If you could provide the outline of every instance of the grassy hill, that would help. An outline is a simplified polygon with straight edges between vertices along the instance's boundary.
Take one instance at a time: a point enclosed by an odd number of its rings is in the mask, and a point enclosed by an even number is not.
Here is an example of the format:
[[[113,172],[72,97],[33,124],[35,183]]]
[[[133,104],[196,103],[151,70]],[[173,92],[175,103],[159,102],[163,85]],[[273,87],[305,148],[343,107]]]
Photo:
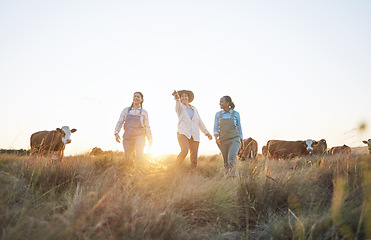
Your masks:
[[[259,161],[238,162],[239,175],[235,178],[228,178],[225,173],[221,156],[200,156],[197,169],[191,169],[188,158],[181,167],[173,165],[177,156],[169,155],[157,159],[148,156],[149,161],[131,166],[126,166],[121,153],[110,152],[93,156],[88,154],[63,158],[61,163],[52,162],[47,158],[33,158],[29,156],[0,155],[0,239],[182,239],[371,239],[371,155],[355,153],[350,156],[333,156],[297,158],[286,161],[273,161],[260,157]]]

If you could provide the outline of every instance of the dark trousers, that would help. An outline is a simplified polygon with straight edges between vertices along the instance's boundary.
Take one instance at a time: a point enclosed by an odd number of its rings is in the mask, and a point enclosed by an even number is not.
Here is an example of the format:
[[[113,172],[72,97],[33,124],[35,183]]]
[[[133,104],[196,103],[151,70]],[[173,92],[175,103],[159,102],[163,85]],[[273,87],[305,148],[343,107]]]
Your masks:
[[[197,157],[198,153],[199,143],[198,141],[194,141],[193,137],[190,138],[192,139],[188,139],[185,135],[177,133],[177,136],[181,151],[177,158],[177,163],[180,164],[183,162],[188,153],[189,150],[190,152],[190,161],[191,159],[192,166],[196,167],[197,165]]]

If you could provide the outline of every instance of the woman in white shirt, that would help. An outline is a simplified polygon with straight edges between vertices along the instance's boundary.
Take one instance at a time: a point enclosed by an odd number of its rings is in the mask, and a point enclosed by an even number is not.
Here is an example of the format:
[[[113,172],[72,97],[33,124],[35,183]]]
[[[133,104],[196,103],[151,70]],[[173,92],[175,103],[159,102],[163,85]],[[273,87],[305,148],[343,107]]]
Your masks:
[[[184,90],[179,91],[175,91],[171,94],[175,97],[176,103],[176,107],[175,109],[178,116],[178,127],[177,136],[181,151],[177,158],[177,163],[180,164],[183,162],[189,151],[190,151],[190,157],[192,166],[195,167],[197,166],[197,160],[198,150],[200,139],[200,129],[211,141],[213,136],[209,133],[200,117],[196,108],[192,105],[189,104],[194,100],[194,95],[192,91]]]
[[[135,150],[135,156],[137,160],[144,160],[143,153],[145,145],[145,137],[147,137],[150,147],[152,144],[152,136],[147,111],[142,108],[143,100],[143,94],[139,92],[135,92],[133,97],[133,101],[131,106],[126,108],[122,111],[118,121],[116,125],[115,132],[116,141],[120,143],[120,138],[119,133],[122,127],[124,128],[123,141],[122,141],[125,153],[125,160],[130,164],[134,163],[132,157]]]

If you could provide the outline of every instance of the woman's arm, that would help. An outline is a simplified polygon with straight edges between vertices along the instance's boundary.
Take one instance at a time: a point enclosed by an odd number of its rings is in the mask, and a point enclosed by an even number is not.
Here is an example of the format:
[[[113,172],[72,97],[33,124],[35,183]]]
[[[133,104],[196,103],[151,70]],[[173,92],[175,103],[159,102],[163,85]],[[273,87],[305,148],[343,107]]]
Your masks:
[[[176,104],[175,109],[178,115],[179,116],[181,112],[181,103],[179,93],[174,90],[175,91],[171,94],[173,95],[175,100],[176,100]]]
[[[195,112],[195,114],[199,115],[198,116],[199,122],[199,128],[209,139],[210,141],[212,138],[212,136],[207,129],[202,120],[199,114],[198,113],[197,109],[194,106],[193,108]]]
[[[214,127],[213,131],[214,129],[213,133],[214,131],[214,136],[217,135],[219,135],[219,126],[220,122],[219,117],[219,112],[217,112],[214,119]]]
[[[127,114],[127,108],[125,108],[121,113],[118,121],[116,125],[114,134],[116,138],[116,141],[119,142],[120,142],[121,139],[120,138],[119,133],[125,122]]]
[[[239,131],[240,138],[243,139],[243,136],[241,124],[240,116],[238,112],[237,111],[235,115],[237,119],[237,127]]]
[[[146,135],[147,138],[149,143],[150,143],[151,146],[152,142],[152,135],[149,123],[148,112],[144,110],[142,113],[143,115],[143,123]]]
[[[219,133],[219,127],[220,121],[219,116],[219,112],[217,112],[215,116],[214,123],[214,135],[216,142],[216,143],[219,147],[220,144]]]

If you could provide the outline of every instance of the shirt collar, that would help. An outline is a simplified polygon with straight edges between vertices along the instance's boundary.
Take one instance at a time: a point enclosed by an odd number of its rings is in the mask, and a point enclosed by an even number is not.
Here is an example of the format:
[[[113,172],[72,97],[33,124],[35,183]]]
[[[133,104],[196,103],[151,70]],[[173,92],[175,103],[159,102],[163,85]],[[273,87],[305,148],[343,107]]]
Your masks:
[[[189,104],[192,109],[194,110],[194,106],[190,104]],[[181,104],[186,108],[187,108],[182,102]]]
[[[232,113],[233,109],[231,109],[227,112],[224,110],[222,110],[222,112],[223,114],[228,113]]]

